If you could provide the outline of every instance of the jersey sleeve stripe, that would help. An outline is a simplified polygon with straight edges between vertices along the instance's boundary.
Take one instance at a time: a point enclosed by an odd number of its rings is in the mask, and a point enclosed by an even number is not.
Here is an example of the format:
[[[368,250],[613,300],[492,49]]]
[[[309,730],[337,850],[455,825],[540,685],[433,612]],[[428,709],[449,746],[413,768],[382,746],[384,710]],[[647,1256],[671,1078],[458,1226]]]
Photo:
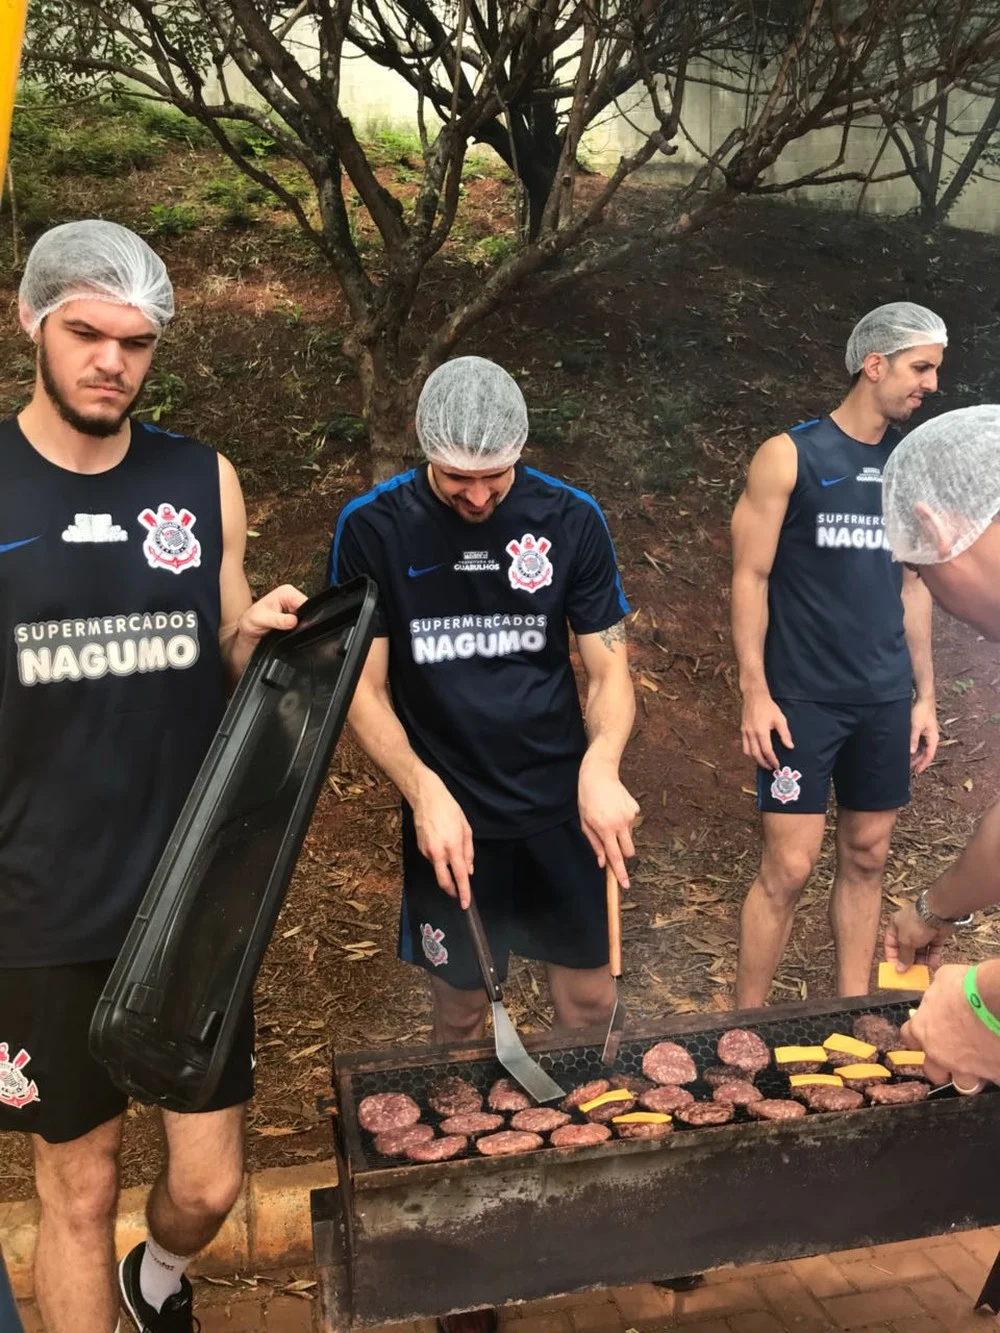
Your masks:
[[[606,518],[599,504],[590,494],[574,487],[563,481],[530,467],[525,467],[525,472],[539,480],[569,492],[592,507],[599,517],[608,537],[616,570],[615,585],[618,594],[619,604],[623,616],[629,614],[631,609],[625,596],[620,574],[617,570],[617,556]]]
[[[417,468],[403,473],[399,474],[380,483],[364,494],[349,502],[344,508],[339,516],[331,544],[328,568],[328,583],[338,583],[339,549],[346,521],[354,512],[385,494],[415,479]]]

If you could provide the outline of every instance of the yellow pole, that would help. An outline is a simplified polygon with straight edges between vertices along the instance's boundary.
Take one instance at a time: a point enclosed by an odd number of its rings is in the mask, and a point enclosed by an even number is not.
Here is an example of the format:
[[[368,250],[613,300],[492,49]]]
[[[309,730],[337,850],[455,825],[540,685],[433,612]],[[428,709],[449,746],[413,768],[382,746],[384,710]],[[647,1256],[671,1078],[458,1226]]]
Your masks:
[[[28,0],[0,0],[0,197],[6,180],[6,163],[23,38],[26,20]]]

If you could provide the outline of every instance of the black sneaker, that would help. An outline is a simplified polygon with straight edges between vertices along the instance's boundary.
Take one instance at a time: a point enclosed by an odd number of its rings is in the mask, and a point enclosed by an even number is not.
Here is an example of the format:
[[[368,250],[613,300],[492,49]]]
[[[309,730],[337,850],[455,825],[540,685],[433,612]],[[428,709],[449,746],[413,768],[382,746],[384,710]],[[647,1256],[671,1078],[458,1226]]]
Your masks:
[[[182,1275],[181,1290],[168,1297],[159,1313],[143,1298],[140,1285],[140,1270],[146,1244],[140,1243],[129,1252],[119,1265],[119,1290],[126,1310],[139,1333],[200,1333],[200,1324],[193,1314],[193,1292],[190,1282]]]

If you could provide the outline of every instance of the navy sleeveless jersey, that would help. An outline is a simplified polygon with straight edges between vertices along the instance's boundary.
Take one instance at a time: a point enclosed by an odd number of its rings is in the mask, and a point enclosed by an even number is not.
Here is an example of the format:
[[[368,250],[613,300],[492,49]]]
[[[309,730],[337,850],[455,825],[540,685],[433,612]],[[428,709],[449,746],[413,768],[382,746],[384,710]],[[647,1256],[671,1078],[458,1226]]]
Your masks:
[[[194,440],[133,423],[129,450],[116,468],[86,476],[55,466],[33,449],[14,420],[0,425],[0,708],[0,966],[37,966],[93,961],[115,957],[221,717],[226,691],[219,642],[222,537],[217,454]]]
[[[904,634],[901,597],[902,567],[893,561],[885,535],[882,511],[882,470],[900,435],[891,427],[876,446],[849,438],[828,416],[796,426],[788,432],[796,447],[799,467],[779,539],[768,591],[769,620],[765,645],[765,675],[773,697],[832,703],[869,704],[910,697],[911,666]]]
[[[621,587],[613,545],[601,510],[590,496],[520,464],[511,489],[489,519],[476,525],[465,521],[431,491],[425,466],[393,478],[348,505],[339,517],[331,549],[330,579],[338,583],[364,572],[375,580],[380,590],[378,633],[390,639],[389,677],[394,706],[416,753],[448,785],[478,837],[524,837],[570,818],[577,810],[577,775],[587,740],[569,650],[568,625],[578,634],[596,633],[621,620],[629,608]]]

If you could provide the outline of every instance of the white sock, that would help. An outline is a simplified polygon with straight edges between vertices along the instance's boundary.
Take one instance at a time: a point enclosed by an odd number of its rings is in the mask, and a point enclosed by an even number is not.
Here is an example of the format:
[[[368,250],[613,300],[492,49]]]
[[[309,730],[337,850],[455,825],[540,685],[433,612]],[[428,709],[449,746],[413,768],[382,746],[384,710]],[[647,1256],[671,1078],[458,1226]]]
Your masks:
[[[148,1233],[140,1269],[140,1289],[143,1299],[158,1312],[169,1297],[181,1289],[181,1281],[191,1257],[176,1256],[159,1245]]]

